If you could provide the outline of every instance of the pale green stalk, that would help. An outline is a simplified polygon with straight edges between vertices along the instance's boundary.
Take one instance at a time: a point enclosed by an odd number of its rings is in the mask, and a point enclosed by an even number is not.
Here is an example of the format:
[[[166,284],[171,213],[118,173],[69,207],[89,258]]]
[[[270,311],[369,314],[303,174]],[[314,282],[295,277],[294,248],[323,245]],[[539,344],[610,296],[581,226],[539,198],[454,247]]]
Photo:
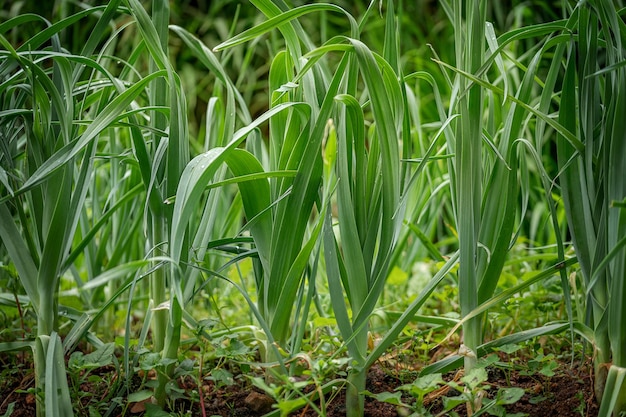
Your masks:
[[[151,19],[138,1],[128,0],[130,10],[137,22],[138,29],[149,52],[151,71],[162,70],[166,72],[166,77],[155,79],[150,87],[150,105],[163,107],[168,110],[168,119],[157,111],[151,116],[152,127],[160,131],[167,131],[167,136],[153,135],[152,160],[148,162],[148,166],[152,166],[149,183],[146,184],[149,193],[156,193],[162,196],[175,196],[180,177],[189,157],[185,99],[180,80],[170,64],[168,53],[169,9],[169,1],[153,1]],[[174,364],[177,359],[182,323],[183,287],[181,274],[183,266],[175,264],[170,268],[161,268],[156,270],[153,278],[151,292],[153,307],[166,303],[168,308],[154,312],[154,349],[161,352],[164,360],[170,364],[159,370],[159,382],[154,394],[160,406],[165,403],[165,387],[174,370]],[[151,200],[148,224],[152,231],[149,242],[151,250],[171,252],[171,242],[172,208],[162,200]],[[182,251],[182,261],[187,260],[187,254]],[[169,288],[169,299],[166,295]]]
[[[537,68],[546,51],[542,48],[531,57],[520,84],[511,86],[516,80],[517,74],[507,71],[504,57],[499,54],[513,39],[526,37],[539,30],[552,30],[563,26],[554,24],[530,29],[514,30],[496,39],[493,28],[485,20],[485,5],[478,2],[456,2],[451,11],[455,23],[457,56],[456,69],[444,64],[444,68],[452,69],[458,76],[453,87],[452,108],[459,110],[460,116],[452,141],[449,131],[449,145],[456,155],[450,167],[460,248],[459,291],[463,331],[463,345],[460,352],[464,357],[466,372],[474,366],[478,356],[477,348],[482,344],[483,332],[484,310],[478,306],[490,306],[508,253],[516,238],[515,225],[520,207],[518,199],[520,187],[518,172],[528,166],[519,162],[517,146],[528,142],[517,139],[523,136],[529,113],[536,115],[542,122],[551,120],[548,116],[533,109]],[[549,189],[550,184],[543,170],[540,170],[556,233],[559,228]],[[502,88],[487,80],[485,75],[494,63],[500,72]],[[565,293],[569,292],[566,272],[562,267],[559,271]],[[558,240],[559,261],[564,262],[563,243]],[[470,412],[477,411],[481,404],[472,404]],[[567,312],[571,315],[571,302],[566,299]],[[490,50],[487,55],[484,50],[485,37]],[[564,130],[561,125],[551,122],[557,129]],[[483,142],[488,145],[485,153],[482,146]]]
[[[567,221],[577,255],[586,293],[587,305],[586,324],[591,327],[594,350],[596,397],[602,400],[601,415],[606,416],[624,409],[624,405],[619,399],[624,397],[623,372],[623,291],[624,255],[622,210],[613,207],[614,201],[621,201],[625,194],[621,172],[626,152],[621,139],[626,133],[622,115],[625,99],[619,86],[623,81],[623,53],[624,25],[617,15],[615,5],[600,0],[591,7],[589,3],[579,3],[566,23],[567,31],[578,31],[575,40],[568,35],[553,39],[557,46],[552,58],[553,62],[547,76],[539,110],[544,113],[548,111],[565,60],[565,74],[562,80],[558,125],[554,125],[549,119],[541,119],[537,125],[536,140],[542,139],[546,122],[557,129],[557,160],[559,168],[558,181],[561,186]],[[605,51],[607,58],[605,63],[597,59]]]
[[[100,9],[93,9],[67,18],[51,26],[15,49],[0,35],[5,59],[2,64],[2,103],[11,105],[13,115],[3,120],[2,129],[11,126],[17,129],[8,136],[12,142],[2,149],[3,172],[12,172],[11,181],[3,181],[0,209],[0,234],[9,257],[13,262],[37,316],[37,338],[34,342],[36,381],[38,389],[37,415],[71,415],[72,411],[65,375],[62,344],[58,334],[58,290],[61,277],[71,266],[71,259],[77,255],[72,249],[94,169],[93,163],[98,137],[115,122],[141,90],[142,84],[125,91],[99,63],[84,56],[68,54],[62,51],[57,36],[59,32]],[[76,93],[76,76],[86,69],[93,71],[106,80],[101,90],[90,91],[87,96]],[[103,19],[87,41],[83,53],[90,57],[94,47],[101,39],[111,14],[118,6],[113,2],[102,15]],[[74,101],[76,97],[89,97],[91,106],[80,106]],[[38,47],[49,38],[54,48],[48,51],[38,51]],[[77,115],[86,116],[90,121],[86,127],[79,127]],[[31,86],[27,90],[6,88],[16,82]],[[3,31],[22,21],[17,18],[4,24]],[[113,92],[117,92],[115,99],[107,100]],[[14,159],[23,151],[25,158]],[[83,234],[93,236],[88,230],[81,230]],[[45,392],[45,404],[40,398]]]
[[[588,295],[588,323],[594,330],[596,396],[602,399],[600,415],[607,416],[626,411],[626,386],[624,379],[626,368],[624,318],[626,314],[624,304],[625,291],[626,259],[623,237],[626,233],[624,209],[615,206],[615,202],[622,201],[626,195],[626,184],[623,179],[626,157],[626,125],[623,115],[626,110],[626,95],[621,87],[626,79],[624,67],[625,26],[613,2],[599,1],[592,4],[579,4],[571,18],[577,24],[578,36],[577,41],[571,41],[561,95],[560,122],[579,139],[583,147],[576,148],[561,134],[557,140],[559,175],[567,217]],[[607,61],[602,62],[597,58],[604,53]]]
[[[216,50],[228,48],[253,39],[273,29],[280,29],[288,51],[278,53],[272,63],[269,84],[272,110],[299,101],[305,102],[292,110],[274,113],[270,120],[269,137],[269,171],[297,171],[295,178],[286,177],[271,183],[269,200],[266,204],[267,212],[254,220],[254,227],[249,227],[259,254],[259,264],[255,267],[259,313],[270,328],[269,339],[275,340],[280,347],[288,351],[300,344],[295,335],[301,334],[303,319],[296,318],[295,331],[292,323],[293,305],[299,299],[305,303],[294,310],[306,313],[312,292],[310,287],[306,297],[298,297],[298,292],[302,292],[306,283],[303,278],[310,262],[325,217],[319,215],[311,226],[309,221],[314,204],[322,214],[326,209],[325,205],[319,205],[322,165],[320,150],[326,127],[347,61],[343,61],[331,80],[324,74],[328,71],[318,57],[302,67],[302,44],[311,45],[295,18],[305,14],[324,10],[343,13],[337,6],[326,4],[307,5],[290,10],[280,11],[285,8],[268,1],[258,1],[254,3],[271,19],[236,36],[218,46]],[[280,360],[269,347],[262,352],[266,361]],[[246,216],[257,212],[244,200]],[[356,22],[349,17],[352,32],[356,34]],[[290,88],[285,88],[289,82],[296,83]],[[330,191],[325,189],[321,195],[326,196]],[[314,285],[314,280],[309,280],[309,285]]]
[[[399,82],[396,28],[393,3],[388,0],[385,43],[385,59],[372,53],[364,44],[355,39],[347,39],[347,48],[341,43],[326,46],[347,51],[344,60],[349,57],[350,61],[344,76],[345,93],[336,97],[338,105],[326,145],[328,170],[326,187],[336,187],[337,211],[336,221],[327,211],[324,229],[324,251],[330,296],[339,329],[346,343],[352,363],[348,373],[348,384],[346,394],[346,408],[348,416],[362,416],[364,411],[364,392],[368,367],[369,320],[382,293],[404,215],[404,202],[400,199],[407,190],[401,189],[405,179],[400,164],[399,137],[403,138],[404,150],[408,155],[408,124],[403,123],[406,112],[406,97]],[[365,113],[356,97],[359,93],[357,81],[360,74],[367,89],[368,106],[372,116],[373,128],[366,133]],[[335,158],[331,146],[337,149]],[[343,301],[346,294],[348,305]],[[333,224],[337,221],[336,232]]]
[[[459,101],[454,103],[460,117],[456,124],[453,150],[455,155],[452,180],[460,250],[460,265],[458,275],[461,316],[465,316],[477,307],[479,286],[476,261],[478,254],[479,231],[481,227],[481,208],[483,164],[482,146],[483,94],[480,86],[471,84],[462,77],[458,77],[454,87],[459,96],[453,98]],[[474,74],[483,63],[484,53],[484,33],[486,6],[484,1],[463,2],[456,0],[453,5],[453,23],[455,31],[456,67]],[[476,318],[465,323],[463,327],[463,343],[467,349],[465,360],[466,373],[472,368],[477,360],[476,351],[482,336],[480,319]]]
[[[163,358],[177,359],[179,337],[172,335],[177,329],[180,333],[180,325],[175,322],[175,316],[180,309],[177,301],[171,298],[169,308],[156,308],[153,314],[153,351],[162,352]],[[152,141],[154,145],[159,144],[162,139],[168,140],[166,156],[162,163],[166,166],[158,168],[165,171],[164,177],[160,176],[155,180],[164,184],[164,196],[173,195],[180,175],[176,161],[179,157],[175,133],[168,138],[163,138],[157,134],[152,134]],[[151,206],[149,225],[152,232],[148,241],[149,247],[154,248],[159,252],[167,253],[169,249],[168,243],[171,210],[161,203],[156,210]],[[168,49],[169,1],[156,0],[152,2],[152,22],[158,43],[149,45],[147,49],[157,49],[164,58],[168,59]],[[156,268],[150,282],[150,302],[149,307],[159,307],[168,300],[167,291],[168,281],[173,285],[170,268]],[[164,78],[154,79],[150,88],[150,105],[169,107],[170,93],[167,82]],[[159,405],[163,406],[165,402],[165,386],[173,369],[173,365],[168,368],[159,370],[158,385],[155,391],[155,397]],[[160,131],[165,131],[169,126],[168,120],[164,114],[155,111],[151,115],[151,127]],[[149,68],[151,72],[158,70],[160,65],[155,61],[156,57],[149,60]],[[133,5],[137,11],[138,5]]]
[[[604,38],[607,42],[607,67],[614,67],[606,75],[604,89],[606,140],[604,157],[607,178],[606,187],[607,226],[607,257],[602,261],[609,260],[610,286],[610,297],[608,308],[608,318],[609,338],[612,356],[612,364],[609,371],[601,406],[600,415],[620,415],[626,412],[626,353],[624,347],[626,343],[626,278],[626,245],[623,240],[626,235],[626,208],[617,204],[626,201],[626,181],[623,174],[626,168],[626,121],[623,116],[626,112],[626,93],[622,87],[626,81],[626,69],[623,65],[626,61],[626,25],[619,15],[615,3],[607,1],[599,1],[597,6]],[[582,95],[581,102],[586,98]]]

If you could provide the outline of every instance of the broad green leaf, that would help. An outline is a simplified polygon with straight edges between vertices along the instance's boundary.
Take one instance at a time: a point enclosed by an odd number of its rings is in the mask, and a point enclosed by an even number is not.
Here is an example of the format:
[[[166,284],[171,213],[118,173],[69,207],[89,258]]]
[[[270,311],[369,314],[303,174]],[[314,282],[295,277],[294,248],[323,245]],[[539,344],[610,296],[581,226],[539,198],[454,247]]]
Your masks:
[[[4,342],[0,343],[0,352],[6,352],[11,351],[29,349],[34,350],[35,346],[35,341],[16,341],[14,342]]]
[[[496,401],[497,404],[502,405],[513,404],[517,402],[524,396],[525,392],[524,388],[514,387],[505,387],[507,388],[502,388],[498,390]]]
[[[413,396],[417,398],[420,403],[425,395],[441,387],[445,382],[443,379],[441,374],[435,373],[418,377],[413,383],[409,384],[402,385],[397,389],[409,392]]]
[[[335,11],[343,14],[349,19],[353,33],[358,33],[357,25],[353,18],[337,5],[320,3],[318,4],[311,4],[298,7],[289,10],[237,35],[234,37],[216,46],[213,51],[218,51],[232,47],[249,41],[273,29],[277,28],[281,25],[308,13],[319,11]]]
[[[185,229],[191,216],[195,211],[203,191],[212,179],[216,171],[226,159],[230,157],[230,153],[241,143],[250,132],[279,112],[292,107],[303,110],[307,107],[301,103],[288,103],[273,108],[257,119],[251,124],[237,131],[229,144],[223,148],[214,148],[192,159],[186,167],[181,177],[176,195],[172,225],[171,240],[171,255],[176,263],[180,259]]]
[[[23,285],[35,310],[39,312],[39,289],[37,283],[37,267],[34,262],[30,252],[5,203],[0,203],[0,235],[9,256],[14,264]]]
[[[255,180],[238,182],[238,186],[242,197],[246,217],[249,221],[254,219],[254,223],[250,226],[250,230],[261,259],[267,269],[269,269],[269,262],[271,242],[272,227],[271,220],[271,213],[267,210],[270,205],[270,190],[269,183],[266,179],[260,178]],[[263,169],[258,160],[250,153],[241,149],[234,149],[231,156],[226,159],[229,168],[236,177],[240,177],[256,173],[262,173]]]
[[[153,391],[147,390],[141,390],[139,391],[133,392],[128,395],[127,399],[129,403],[133,403],[145,401],[151,398],[153,394]]]
[[[113,360],[114,349],[115,347],[114,343],[107,343],[97,349],[93,352],[83,356],[84,365],[92,367],[101,367],[110,364]]]
[[[44,162],[28,179],[18,192],[23,192],[34,187],[42,182],[63,165],[67,163],[93,140],[104,130],[109,127],[113,122],[117,121],[120,116],[137,96],[142,93],[148,83],[154,79],[165,75],[166,71],[158,71],[147,76],[136,83],[112,100],[98,115],[82,134],[80,138],[66,145],[54,155]]]
[[[461,379],[472,392],[489,379],[488,378],[486,369],[481,367],[477,367],[470,370],[468,374],[464,375]]]
[[[49,336],[40,336],[36,342],[41,344],[46,356],[45,365],[45,380],[44,384],[45,394],[45,414],[50,417],[62,415],[65,416],[73,416],[73,409],[68,386],[64,358],[62,343],[60,337],[55,331]]]

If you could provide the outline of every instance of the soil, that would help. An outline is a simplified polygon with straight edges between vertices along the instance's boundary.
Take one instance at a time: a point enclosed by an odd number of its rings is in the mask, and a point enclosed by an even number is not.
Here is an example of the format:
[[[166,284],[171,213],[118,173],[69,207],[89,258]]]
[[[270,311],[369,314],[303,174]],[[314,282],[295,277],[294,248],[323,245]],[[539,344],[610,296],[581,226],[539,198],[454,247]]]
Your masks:
[[[499,387],[522,387],[525,393],[521,399],[513,404],[505,406],[508,415],[547,416],[567,417],[572,416],[595,417],[598,413],[598,407],[593,394],[593,381],[590,362],[573,365],[561,363],[550,378],[538,372],[528,375],[518,371],[504,371],[498,368],[489,368],[489,389],[486,393],[486,398],[492,398]],[[260,390],[250,385],[248,378],[236,377],[234,384],[218,386],[212,381],[205,380],[202,389],[203,396],[202,401],[177,401],[178,407],[191,410],[190,414],[181,413],[176,415],[197,416],[259,417],[275,409],[273,400]],[[24,365],[23,369],[8,373],[11,377],[0,382],[0,416],[5,414],[8,404],[15,402],[13,417],[35,416],[35,396],[30,390],[34,385],[31,369]],[[413,380],[416,375],[402,374],[382,362],[373,366],[368,374],[367,390],[373,393],[392,392],[399,386]],[[380,402],[371,397],[365,397],[365,416],[372,417],[408,416],[411,412],[391,404]],[[345,397],[343,392],[336,392],[326,403],[325,412],[328,417],[346,416]],[[452,389],[442,389],[425,398],[425,403],[433,414],[441,411],[443,396],[459,395]],[[103,383],[113,379],[117,376],[100,374],[101,378],[92,383],[81,384],[80,389],[83,393],[91,393],[95,396],[102,395]],[[198,391],[193,378],[188,376],[179,380],[179,386],[186,392]],[[127,409],[125,416],[144,416],[145,407],[140,403],[132,403]],[[290,415],[296,417],[312,417],[318,415],[312,407],[304,407]],[[458,416],[467,416],[466,407],[462,405],[453,410]],[[401,397],[404,403],[411,404],[413,398],[405,394]],[[0,358],[4,365],[16,362]],[[445,375],[445,379],[453,379],[455,374]],[[116,368],[108,367],[108,373],[114,373]],[[119,407],[114,416],[123,415]]]

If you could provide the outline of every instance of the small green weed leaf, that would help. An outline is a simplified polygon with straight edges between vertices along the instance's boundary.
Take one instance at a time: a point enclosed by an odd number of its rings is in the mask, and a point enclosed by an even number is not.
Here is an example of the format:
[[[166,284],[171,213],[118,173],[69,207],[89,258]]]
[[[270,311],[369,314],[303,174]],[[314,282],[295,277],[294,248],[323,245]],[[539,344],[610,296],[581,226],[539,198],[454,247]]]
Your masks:
[[[188,375],[191,375],[194,369],[194,367],[195,361],[191,359],[187,358],[182,361],[176,368],[174,372],[174,377],[176,378]]]
[[[177,382],[172,380],[171,380],[167,382],[166,387],[166,391],[168,398],[169,398],[174,401],[176,400],[185,398],[185,389],[177,386]]]
[[[95,407],[91,406],[90,406],[88,410],[89,412],[89,417],[102,417],[102,415]]]
[[[442,398],[444,410],[451,410],[455,408],[459,405],[464,403],[468,400],[465,397],[461,396],[455,396],[451,397],[444,397]]]
[[[72,353],[69,359],[68,363],[68,367],[72,369],[79,369],[83,368],[84,364],[84,356],[83,352],[77,351]]]
[[[476,388],[484,382],[488,380],[487,371],[483,367],[479,368],[474,368],[470,371],[468,375],[464,376],[462,379],[470,390],[474,390]]]
[[[208,319],[203,319],[199,321],[198,322],[197,331],[199,332],[205,330],[212,330],[218,323],[218,321],[212,318],[206,318]]]
[[[251,378],[250,379],[252,384],[256,387],[262,390],[269,395],[273,397],[276,397],[278,389],[275,385],[271,384],[271,385],[267,384],[263,378],[259,377],[253,377]]]
[[[212,370],[209,378],[213,380],[218,386],[225,385],[229,386],[234,384],[233,374],[229,371],[223,368],[217,368]]]
[[[426,391],[424,392],[429,392],[433,390],[438,388],[444,381],[440,373],[436,373],[434,374],[426,375],[422,377],[417,378],[414,385],[420,389]]]
[[[552,362],[548,362],[543,365],[539,372],[545,376],[550,377],[554,376],[555,374],[554,370],[558,368],[558,363],[553,361]]]
[[[157,352],[153,352],[147,354],[141,358],[139,362],[139,366],[141,370],[148,371],[155,368],[159,363],[161,359],[161,354]]]
[[[296,410],[301,409],[307,402],[305,398],[298,398],[291,400],[282,400],[277,403],[276,407],[281,411],[281,415],[288,415],[292,412]]]
[[[230,339],[230,342],[228,346],[228,351],[231,355],[236,356],[240,356],[245,355],[250,352],[250,349],[242,342],[237,339]]]
[[[517,387],[509,387],[507,388],[503,388],[498,391],[497,397],[496,404],[501,405],[513,404],[520,400],[525,393],[524,389]]]
[[[102,414],[93,406],[89,406],[89,417],[102,417]]]
[[[420,398],[429,393],[439,388],[445,382],[442,377],[442,373],[435,373],[418,377],[413,383],[400,386],[398,389],[403,390],[408,392],[412,395]]]
[[[490,415],[501,417],[506,417],[507,415],[506,411],[502,406],[496,405],[491,405],[489,409],[485,411]]]
[[[389,393],[391,392],[384,392],[376,394],[368,391],[362,392],[366,395],[376,399],[377,401],[391,404],[396,405],[406,406],[401,400],[401,393],[399,392]]]
[[[98,348],[97,350],[84,356],[83,358],[84,366],[93,367],[101,367],[109,364],[112,362],[114,350],[114,343],[107,343]]]
[[[537,404],[548,399],[546,396],[542,395],[538,395],[530,398],[529,402],[532,404]]]
[[[491,354],[487,356],[479,359],[476,366],[484,368],[495,363],[499,361],[499,360],[498,356],[494,354]]]
[[[153,392],[149,390],[143,390],[131,393],[128,397],[128,402],[130,403],[141,402],[147,400],[152,396]]]
[[[7,407],[7,409],[5,413],[2,417],[9,417],[12,415],[16,402],[11,402]]]

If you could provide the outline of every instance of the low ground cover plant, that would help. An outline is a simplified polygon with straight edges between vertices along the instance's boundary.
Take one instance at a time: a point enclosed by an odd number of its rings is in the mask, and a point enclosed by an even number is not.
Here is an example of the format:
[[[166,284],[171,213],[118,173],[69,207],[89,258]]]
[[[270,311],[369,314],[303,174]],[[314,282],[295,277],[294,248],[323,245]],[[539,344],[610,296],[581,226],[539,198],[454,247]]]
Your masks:
[[[499,415],[530,392],[525,388],[491,385],[490,372],[550,378],[570,361],[592,358],[595,395],[601,417],[626,413],[626,306],[626,182],[625,11],[621,0],[518,2],[442,0],[436,3],[381,0],[355,5],[342,2],[289,4],[281,0],[194,2],[115,0],[109,2],[57,3],[39,11],[31,1],[18,2],[0,11],[0,318],[0,350],[7,380],[22,382],[1,388],[27,397],[38,415],[189,415],[194,409],[206,414],[206,397],[235,384],[257,387],[254,413],[276,415],[308,411],[327,416],[330,404],[343,397],[347,416],[362,416],[371,397],[413,415],[458,413]],[[395,392],[371,392],[367,378],[372,366],[391,363],[405,373]],[[542,343],[528,355],[510,356],[528,343]],[[443,399],[434,412],[425,401],[435,393]],[[0,406],[6,417],[17,411],[15,401]]]

